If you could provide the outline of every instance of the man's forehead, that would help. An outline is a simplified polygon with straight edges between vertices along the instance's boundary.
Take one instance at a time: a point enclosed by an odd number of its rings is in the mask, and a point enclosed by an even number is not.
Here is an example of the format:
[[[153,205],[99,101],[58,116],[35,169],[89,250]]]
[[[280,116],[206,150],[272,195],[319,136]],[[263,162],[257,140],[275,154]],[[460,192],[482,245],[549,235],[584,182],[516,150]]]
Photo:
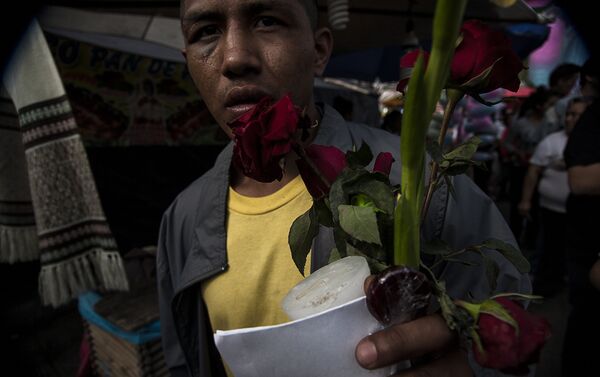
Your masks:
[[[214,8],[212,7],[227,9],[225,8],[240,7],[250,7],[255,6],[274,7],[278,7],[294,5],[301,5],[307,0],[182,0],[182,7],[185,8],[195,7],[208,8]]]

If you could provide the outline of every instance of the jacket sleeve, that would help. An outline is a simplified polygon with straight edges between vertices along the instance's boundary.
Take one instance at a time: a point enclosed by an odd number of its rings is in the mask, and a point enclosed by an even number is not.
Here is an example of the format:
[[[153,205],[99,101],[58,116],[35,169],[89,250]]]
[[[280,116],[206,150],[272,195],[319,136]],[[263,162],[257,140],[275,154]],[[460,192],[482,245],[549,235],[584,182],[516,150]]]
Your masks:
[[[171,309],[171,304],[174,293],[169,255],[169,251],[168,242],[170,227],[170,218],[168,210],[162,218],[159,234],[157,257],[157,277],[162,346],[166,364],[170,372],[173,377],[188,376],[184,355],[178,340]]]
[[[446,196],[447,205],[441,233],[441,238],[454,249],[458,250],[468,246],[478,244],[492,238],[500,240],[510,244],[518,249],[517,243],[502,215],[492,200],[479,189],[468,176],[461,175],[454,178],[455,199],[450,195]],[[459,297],[465,297],[470,293],[475,300],[488,297],[491,293],[512,292],[529,293],[531,289],[530,282],[527,274],[521,274],[503,255],[496,251],[486,250],[486,255],[493,259],[498,265],[499,271],[496,288],[493,292],[488,284],[483,264],[479,255],[472,253],[464,253],[463,257],[477,266],[466,266],[460,263],[448,263],[443,275],[452,294]]]
[[[478,244],[490,238],[495,238],[510,244],[518,248],[517,243],[502,215],[492,200],[479,189],[469,177],[462,175],[454,178],[455,198],[448,194],[441,193],[436,199],[436,205],[431,208],[434,212],[443,213],[439,206],[447,204],[441,228],[441,238],[454,249],[458,250],[470,245]],[[486,250],[487,255],[497,263],[499,270],[496,288],[492,293],[486,275],[485,268],[480,256],[470,252],[463,254],[463,259],[468,261],[475,265],[464,265],[460,263],[448,263],[445,267],[440,279],[446,282],[449,295],[454,298],[462,298],[478,300],[486,298],[494,293],[507,292],[531,293],[531,285],[527,274],[522,274],[501,254],[494,250]],[[505,375],[498,371],[481,367],[474,359],[470,350],[469,357],[470,364],[476,376],[484,376],[497,377]],[[534,367],[529,374],[533,377]]]

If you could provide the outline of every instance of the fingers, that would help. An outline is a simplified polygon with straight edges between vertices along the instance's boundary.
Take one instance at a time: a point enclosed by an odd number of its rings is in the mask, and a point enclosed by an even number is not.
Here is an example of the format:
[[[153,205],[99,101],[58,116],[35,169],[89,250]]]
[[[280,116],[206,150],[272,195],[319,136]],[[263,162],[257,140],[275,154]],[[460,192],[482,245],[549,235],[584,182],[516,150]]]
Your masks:
[[[359,364],[368,369],[372,369],[392,364],[397,362],[422,356],[437,351],[443,350],[455,340],[455,334],[449,330],[443,318],[438,314],[434,314],[406,323],[392,326],[371,335],[360,341],[356,349],[356,357]]]
[[[468,362],[466,351],[457,348],[449,352],[443,356],[425,365],[399,372],[400,373],[394,375],[394,377],[469,377],[473,376],[473,372]]]

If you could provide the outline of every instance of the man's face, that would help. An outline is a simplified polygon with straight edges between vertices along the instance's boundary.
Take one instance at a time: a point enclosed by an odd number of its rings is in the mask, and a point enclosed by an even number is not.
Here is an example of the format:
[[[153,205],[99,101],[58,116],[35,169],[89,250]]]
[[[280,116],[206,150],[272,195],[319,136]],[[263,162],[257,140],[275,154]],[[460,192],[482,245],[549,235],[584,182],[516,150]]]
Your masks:
[[[185,0],[182,9],[182,26],[185,43],[185,54],[190,74],[207,106],[221,127],[231,136],[231,131],[227,124],[248,110],[267,94],[276,99],[290,92],[295,105],[307,106],[312,104],[313,79],[316,74],[321,74],[325,64],[315,42],[314,35],[306,12],[299,0]]]

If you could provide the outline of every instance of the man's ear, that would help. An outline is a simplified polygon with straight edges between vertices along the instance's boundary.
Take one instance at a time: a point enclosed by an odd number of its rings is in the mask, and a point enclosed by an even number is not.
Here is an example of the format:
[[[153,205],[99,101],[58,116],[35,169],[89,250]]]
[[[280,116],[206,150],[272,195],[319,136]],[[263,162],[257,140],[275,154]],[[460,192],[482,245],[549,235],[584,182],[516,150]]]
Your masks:
[[[187,60],[187,51],[185,47],[180,50],[180,51],[182,54],[184,58],[184,60],[188,61]]]
[[[314,37],[315,43],[315,53],[314,72],[315,76],[320,76],[322,75],[329,60],[332,51],[333,45],[333,37],[331,31],[327,28],[322,28],[315,31]]]

